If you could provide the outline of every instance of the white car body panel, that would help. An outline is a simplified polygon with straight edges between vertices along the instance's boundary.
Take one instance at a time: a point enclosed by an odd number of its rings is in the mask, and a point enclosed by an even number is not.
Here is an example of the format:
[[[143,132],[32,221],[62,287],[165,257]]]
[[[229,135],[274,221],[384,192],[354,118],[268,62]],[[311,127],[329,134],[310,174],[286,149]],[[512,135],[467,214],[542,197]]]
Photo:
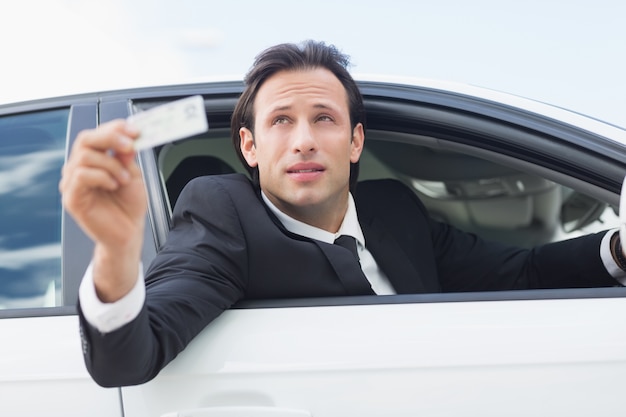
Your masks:
[[[109,417],[122,416],[118,389],[106,389],[98,386],[86,371],[82,356],[77,316],[51,316],[41,317],[6,319],[0,320],[0,333],[2,337],[0,363],[0,414],[4,416],[21,417],[45,416],[50,417]]]
[[[144,385],[122,389],[126,417],[145,417],[192,410],[179,415],[227,415],[242,406],[269,408],[277,413],[285,409],[305,411],[314,416],[449,416],[526,416],[530,415],[613,416],[625,407],[621,395],[626,372],[626,299],[594,299],[466,302],[228,310],[208,327],[154,380]]]

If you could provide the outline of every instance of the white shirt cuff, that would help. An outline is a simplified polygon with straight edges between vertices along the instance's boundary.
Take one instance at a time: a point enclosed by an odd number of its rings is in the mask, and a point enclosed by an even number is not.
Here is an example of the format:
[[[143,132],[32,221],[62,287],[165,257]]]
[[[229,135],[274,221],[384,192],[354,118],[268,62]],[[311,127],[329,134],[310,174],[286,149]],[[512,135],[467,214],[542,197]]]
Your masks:
[[[118,329],[130,322],[137,317],[143,306],[145,299],[145,287],[143,273],[143,267],[140,262],[137,282],[130,292],[118,301],[111,303],[102,302],[97,295],[93,279],[92,264],[90,263],[84,274],[79,290],[79,298],[82,312],[87,322],[103,333],[108,333]]]
[[[600,255],[603,263],[606,269],[610,275],[618,281],[622,285],[626,286],[626,271],[622,270],[616,263],[611,253],[610,243],[612,235],[619,230],[615,229],[607,232],[603,238],[601,242],[600,249]]]

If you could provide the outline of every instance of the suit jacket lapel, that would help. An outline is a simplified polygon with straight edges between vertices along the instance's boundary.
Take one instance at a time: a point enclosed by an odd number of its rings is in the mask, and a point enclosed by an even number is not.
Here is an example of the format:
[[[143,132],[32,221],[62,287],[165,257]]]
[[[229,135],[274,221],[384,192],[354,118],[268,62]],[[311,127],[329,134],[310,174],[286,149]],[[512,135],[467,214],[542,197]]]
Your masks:
[[[294,239],[310,241],[316,244],[328,260],[345,289],[348,295],[375,295],[369,282],[362,271],[357,259],[346,249],[337,245],[330,244],[306,237],[293,233],[286,229],[280,220],[274,214],[269,207],[265,206],[259,191],[259,197],[269,216],[281,232],[289,236]]]
[[[403,249],[376,217],[365,221],[361,224],[365,238],[367,248],[372,254],[380,268],[384,271],[395,290],[399,294],[422,293],[426,292],[421,278],[419,272],[407,256]]]

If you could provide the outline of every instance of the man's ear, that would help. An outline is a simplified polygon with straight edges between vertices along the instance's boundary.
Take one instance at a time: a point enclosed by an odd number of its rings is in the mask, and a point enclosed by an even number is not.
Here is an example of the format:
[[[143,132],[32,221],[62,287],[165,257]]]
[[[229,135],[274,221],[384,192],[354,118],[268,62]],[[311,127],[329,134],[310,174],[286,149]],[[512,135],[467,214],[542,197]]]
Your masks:
[[[256,157],[256,149],[253,135],[251,131],[247,128],[244,127],[239,130],[241,152],[247,163],[251,167],[256,167],[258,164]]]
[[[358,123],[353,130],[352,134],[351,147],[351,151],[350,162],[355,163],[359,161],[363,149],[364,143],[364,131],[362,123]]]

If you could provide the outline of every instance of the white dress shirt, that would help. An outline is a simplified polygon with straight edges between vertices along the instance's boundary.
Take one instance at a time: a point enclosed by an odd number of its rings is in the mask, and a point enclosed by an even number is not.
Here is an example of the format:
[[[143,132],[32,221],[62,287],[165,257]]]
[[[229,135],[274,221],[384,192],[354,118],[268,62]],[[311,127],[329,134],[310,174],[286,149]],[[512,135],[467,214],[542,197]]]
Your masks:
[[[385,273],[379,268],[372,255],[366,247],[365,240],[358,218],[353,196],[350,193],[348,208],[343,221],[337,233],[332,233],[296,220],[280,211],[267,197],[263,192],[262,195],[265,203],[281,222],[288,231],[303,236],[325,242],[330,244],[334,243],[335,239],[342,235],[348,235],[354,237],[357,243],[357,252],[361,265],[362,270],[370,283],[373,291],[378,295],[385,295],[396,294]]]
[[[396,294],[386,275],[378,266],[373,257],[366,247],[364,238],[357,215],[355,204],[352,195],[349,196],[349,206],[338,233],[331,233],[296,220],[283,213],[262,193],[263,200],[281,222],[287,230],[300,235],[332,244],[339,235],[349,235],[355,238],[357,242],[357,250],[363,271],[370,283],[374,292],[378,295]],[[143,270],[140,264],[137,282],[131,291],[118,301],[111,303],[104,303],[98,298],[93,281],[92,268],[91,263],[85,273],[79,289],[79,300],[85,319],[102,333],[112,332],[133,320],[138,315],[142,308],[145,300],[145,288]],[[615,230],[611,230],[605,235],[600,246],[600,255],[603,263],[608,272],[620,283],[626,286],[626,272],[620,269],[613,259],[610,249],[610,240]]]

